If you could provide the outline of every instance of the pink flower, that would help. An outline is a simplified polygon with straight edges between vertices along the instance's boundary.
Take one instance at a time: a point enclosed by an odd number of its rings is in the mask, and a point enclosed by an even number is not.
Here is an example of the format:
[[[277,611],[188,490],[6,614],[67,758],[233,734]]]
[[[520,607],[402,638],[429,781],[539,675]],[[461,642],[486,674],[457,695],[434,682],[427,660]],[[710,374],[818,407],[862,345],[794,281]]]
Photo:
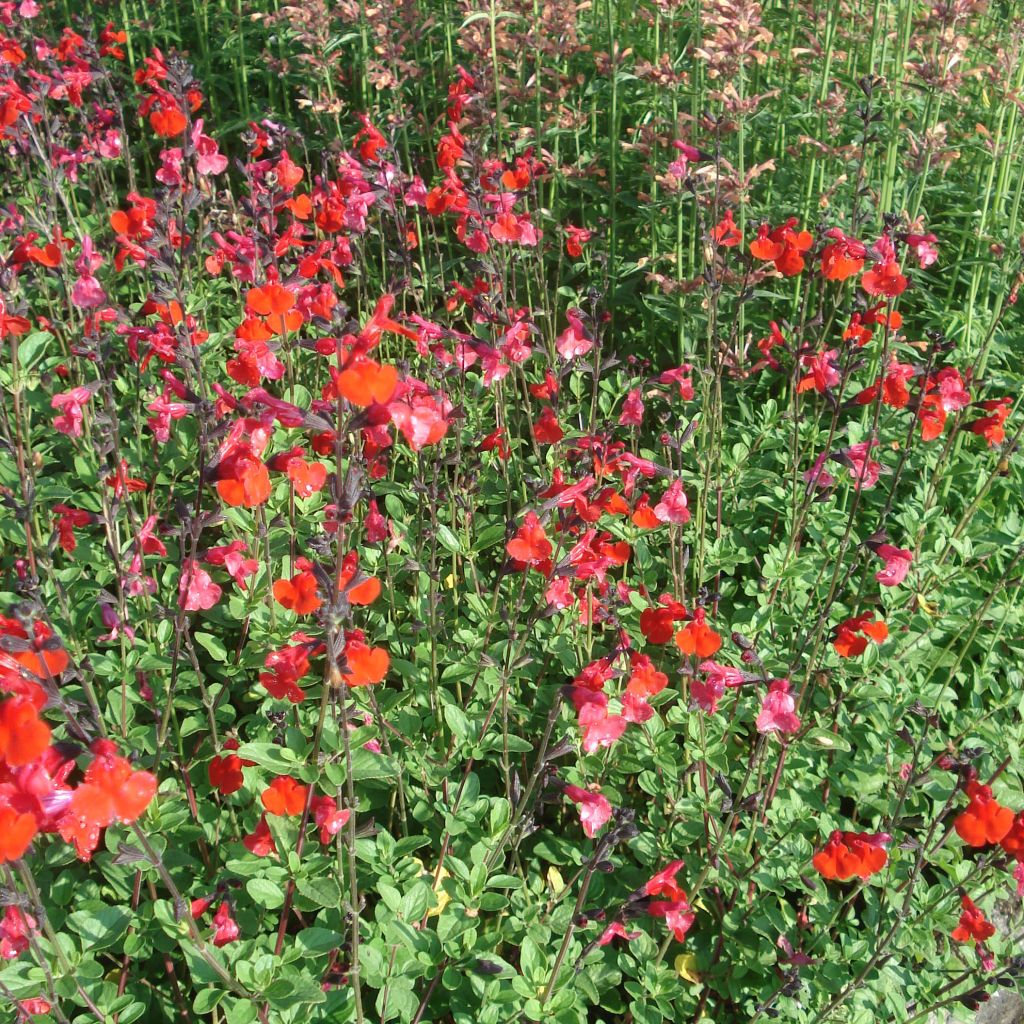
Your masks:
[[[768,734],[773,732],[788,733],[796,732],[802,723],[795,713],[795,702],[790,692],[790,682],[785,679],[776,679],[771,681],[768,691],[763,700],[761,709],[756,721],[756,727],[761,734]]]
[[[569,325],[566,329],[556,340],[556,350],[562,358],[568,360],[587,353],[593,348],[593,340],[588,337],[578,312],[570,309],[567,313]]]
[[[641,426],[645,408],[641,396],[640,389],[636,388],[628,392],[624,402],[623,409],[618,421],[619,425],[626,426]]]
[[[183,565],[179,585],[179,606],[186,611],[208,610],[216,605],[222,594],[222,588],[214,582],[208,573],[193,560],[186,560]]]
[[[687,505],[687,501],[681,481],[675,480],[664,493],[658,504],[654,506],[653,511],[656,518],[663,523],[685,524],[691,517]]]
[[[103,262],[102,257],[95,252],[91,237],[87,234],[82,238],[80,254],[75,264],[75,268],[79,275],[71,293],[71,302],[81,308],[94,308],[106,302],[106,296],[99,282],[94,276],[94,272]]]
[[[15,905],[9,905],[0,921],[0,958],[7,960],[15,958],[29,948],[29,935],[37,926],[35,919]]]
[[[213,919],[215,930],[213,941],[215,946],[220,947],[235,941],[239,938],[240,930],[236,922],[231,915],[231,909],[227,901],[223,901],[220,905]]]
[[[876,555],[884,560],[885,566],[875,574],[875,578],[884,586],[896,586],[903,582],[907,575],[913,559],[912,552],[906,549],[900,549],[888,544],[881,544],[876,550]]]
[[[160,152],[161,167],[155,172],[156,179],[168,187],[180,187],[184,180],[181,173],[183,158],[183,152],[179,147],[168,149]]]
[[[743,673],[737,669],[721,665],[711,660],[706,660],[699,665],[699,670],[708,674],[706,679],[695,678],[691,684],[691,695],[695,703],[703,710],[712,714],[717,711],[717,703],[723,695],[726,687],[735,687],[741,685],[744,681]]]
[[[228,167],[228,161],[226,157],[219,153],[216,141],[202,132],[203,126],[203,119],[197,119],[192,131],[192,142],[196,150],[196,169],[200,175],[215,175],[223,172]]]
[[[918,260],[920,269],[924,269],[935,263],[938,257],[938,252],[936,244],[937,240],[935,234],[908,234],[906,238],[906,243]]]
[[[1024,861],[1019,861],[1016,865],[1013,874],[1016,884],[1016,890],[1018,897],[1024,896]]]
[[[392,420],[406,439],[413,450],[418,452],[424,447],[438,442],[447,432],[448,425],[447,414],[450,410],[450,404],[445,401],[440,401],[430,394],[415,394],[409,393],[403,401],[392,401],[388,407]]]
[[[615,921],[608,925],[598,940],[598,946],[605,946],[612,942],[614,938],[618,937],[630,941],[640,937],[642,933],[638,931],[633,932],[627,931],[621,922]]]
[[[276,851],[276,847],[273,837],[266,820],[266,814],[263,814],[254,832],[245,836],[242,841],[247,850],[257,856],[265,857]]]
[[[82,436],[83,410],[82,406],[92,397],[92,391],[86,387],[76,387],[66,392],[54,395],[51,400],[51,408],[63,410],[54,420],[55,429],[72,437]]]
[[[660,901],[652,902],[648,907],[648,912],[653,916],[664,918],[667,926],[672,932],[677,941],[683,941],[695,919],[695,915],[690,908],[688,901],[684,898],[680,900],[666,902]]]
[[[587,704],[580,710],[578,719],[582,732],[582,745],[585,753],[592,753],[603,747],[610,747],[623,735],[628,723],[624,717],[617,715],[608,715],[606,708],[593,704]]]
[[[880,463],[870,458],[870,450],[879,444],[876,440],[857,444],[844,449],[841,453],[842,460],[850,467],[854,480],[855,486],[858,490],[872,488],[878,481],[882,467]]]
[[[803,478],[809,487],[820,489],[828,488],[834,484],[835,480],[833,476],[823,469],[828,457],[828,451],[821,453],[816,460],[812,468],[803,474]]]
[[[642,724],[654,717],[655,711],[643,697],[626,691],[622,696],[621,700],[623,716],[627,722],[631,722],[635,724]]]
[[[593,839],[598,831],[608,822],[612,814],[612,805],[599,791],[593,792],[571,785],[567,785],[564,791],[566,796],[579,807],[581,824],[587,837]]]
[[[331,841],[349,821],[351,814],[350,810],[338,808],[334,799],[328,796],[318,796],[313,799],[311,806],[315,823],[319,828],[321,842],[325,845]]]
[[[238,587],[243,591],[247,589],[246,578],[259,570],[259,562],[253,558],[245,558],[244,553],[248,550],[245,541],[235,540],[228,545],[211,548],[204,554],[204,560],[212,565],[223,566],[231,576]]]

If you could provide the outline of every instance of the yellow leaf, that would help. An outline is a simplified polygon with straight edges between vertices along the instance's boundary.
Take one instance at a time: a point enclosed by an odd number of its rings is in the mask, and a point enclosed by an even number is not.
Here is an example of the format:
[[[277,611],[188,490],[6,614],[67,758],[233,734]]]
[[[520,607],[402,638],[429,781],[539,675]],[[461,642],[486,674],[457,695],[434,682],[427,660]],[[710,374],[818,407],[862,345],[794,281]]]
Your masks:
[[[561,893],[565,887],[563,877],[556,867],[552,865],[547,870],[546,876],[547,884],[551,891],[555,894]]]
[[[700,983],[700,976],[696,970],[697,960],[695,954],[690,953],[678,955],[675,959],[674,964],[676,971],[680,978],[692,984],[696,984]]]

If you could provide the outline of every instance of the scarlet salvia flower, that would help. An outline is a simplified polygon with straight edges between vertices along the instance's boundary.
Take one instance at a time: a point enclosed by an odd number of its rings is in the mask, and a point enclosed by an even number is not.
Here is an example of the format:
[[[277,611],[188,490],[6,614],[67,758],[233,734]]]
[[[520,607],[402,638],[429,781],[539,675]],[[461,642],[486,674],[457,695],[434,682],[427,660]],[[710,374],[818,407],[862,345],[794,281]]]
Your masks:
[[[780,733],[792,733],[800,730],[801,722],[795,711],[795,700],[790,691],[790,681],[785,679],[775,679],[770,682],[768,690],[763,699],[761,708],[755,723],[757,729],[761,734]]]
[[[588,838],[593,839],[610,819],[612,814],[612,806],[596,787],[589,790],[568,784],[564,789],[565,796],[579,807],[580,818],[583,829]]]
[[[888,861],[886,846],[892,837],[885,833],[875,834],[847,832],[837,830],[832,833],[826,846],[814,856],[812,861],[816,870],[825,878],[844,881],[856,876],[863,880],[880,871]]]
[[[347,687],[354,688],[379,683],[386,677],[390,664],[390,658],[386,649],[368,646],[364,634],[359,630],[347,630],[344,654],[346,664],[341,677]]]
[[[725,215],[710,231],[711,238],[717,245],[728,248],[738,245],[742,242],[742,235],[733,218],[733,213],[731,209],[726,211]]]
[[[303,813],[309,791],[309,787],[298,782],[290,776],[279,776],[272,781],[270,785],[261,795],[261,802],[268,813],[277,816],[295,816]]]
[[[524,518],[523,523],[505,546],[509,556],[525,566],[537,567],[550,560],[553,548],[536,513],[530,510]]]
[[[667,675],[657,670],[650,657],[634,652],[631,656],[631,672],[627,682],[626,693],[646,699],[659,693],[667,687],[668,683]]]
[[[875,264],[861,277],[861,287],[870,295],[882,295],[893,298],[901,294],[908,287],[908,280],[901,274],[901,269],[895,255],[895,250],[891,240],[887,235],[883,235],[874,246]]]
[[[957,926],[950,936],[957,942],[983,942],[995,934],[995,927],[986,919],[984,914],[967,895],[963,895],[961,899],[962,912]]]
[[[237,940],[240,935],[240,930],[238,925],[231,915],[231,908],[227,901],[223,901],[212,919],[215,929],[213,940],[214,946],[221,947]]]
[[[863,267],[867,253],[866,247],[857,240],[849,238],[838,227],[825,231],[825,237],[833,240],[823,248],[821,255],[821,268],[823,277],[829,280],[842,281],[860,272]]]
[[[766,223],[759,227],[757,237],[750,245],[750,252],[755,258],[773,262],[777,270],[785,276],[793,276],[800,273],[805,267],[805,262],[802,254],[810,249],[813,244],[813,238],[808,231],[796,230],[797,218],[790,218],[786,223],[772,230]]]
[[[972,780],[966,785],[966,792],[969,799],[968,807],[954,819],[954,827],[958,835],[970,846],[979,847],[998,843],[1007,836],[1014,824],[1014,814],[1012,810],[999,804],[993,797],[991,788]]]
[[[965,424],[967,430],[985,438],[991,448],[1005,441],[1005,432],[1004,425],[1010,414],[1014,399],[1008,397],[980,402],[979,406],[990,414]]]
[[[325,845],[331,842],[332,840],[350,820],[351,814],[350,809],[339,809],[334,799],[328,796],[315,796],[311,805],[312,819],[318,828],[321,842]]]
[[[157,788],[157,780],[150,772],[133,769],[129,761],[117,755],[115,745],[106,739],[93,742],[93,750],[96,756],[85,773],[84,780],[73,792],[70,802],[58,822],[58,829],[65,840],[74,844],[79,858],[88,862],[99,841],[100,831],[116,821],[128,824],[138,819],[152,800]]]
[[[306,558],[297,558],[293,567],[299,571],[289,578],[283,578],[275,581],[272,589],[275,600],[284,607],[301,616],[309,615],[316,611],[323,603],[318,593],[318,585],[316,577],[312,570],[312,564]]]
[[[18,907],[12,904],[7,906],[3,916],[0,920],[0,959],[9,960],[14,959],[30,948],[29,936],[39,927],[35,918]]]
[[[276,846],[271,832],[266,820],[265,813],[260,819],[255,830],[251,833],[243,837],[242,841],[247,850],[257,856],[264,857],[276,852]]]
[[[896,586],[903,582],[906,577],[913,559],[913,554],[909,550],[897,548],[889,544],[883,543],[875,548],[875,554],[885,562],[885,566],[875,574],[875,579],[884,586]]]
[[[843,658],[854,657],[864,652],[869,638],[879,644],[888,638],[888,628],[882,619],[875,620],[871,612],[865,612],[858,616],[846,620],[837,626],[833,643],[836,653]]]
[[[581,258],[583,251],[583,246],[590,241],[593,236],[592,232],[585,228],[567,225],[563,228],[566,238],[566,251],[569,256],[575,259]]]
[[[676,644],[683,653],[703,659],[709,658],[721,648],[722,643],[720,635],[710,628],[706,623],[704,609],[698,608],[693,614],[693,619],[684,626],[676,635]]]

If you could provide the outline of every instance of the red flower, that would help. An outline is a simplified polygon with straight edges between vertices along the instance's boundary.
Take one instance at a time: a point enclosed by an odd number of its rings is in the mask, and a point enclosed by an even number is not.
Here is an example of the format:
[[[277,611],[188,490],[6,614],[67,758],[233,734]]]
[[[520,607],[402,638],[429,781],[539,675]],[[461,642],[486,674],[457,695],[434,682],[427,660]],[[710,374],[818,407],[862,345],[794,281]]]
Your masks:
[[[885,846],[892,838],[885,833],[879,834],[857,833],[835,830],[824,849],[814,855],[812,862],[816,870],[826,879],[846,880],[855,876],[866,879],[883,868],[889,860]]]
[[[208,775],[210,783],[223,795],[230,795],[241,789],[245,782],[241,768],[254,765],[254,762],[241,759],[236,753],[230,752],[223,755],[215,755],[211,760],[208,766]],[[227,740],[224,745],[225,751],[232,751],[237,750],[239,745],[237,740]]]
[[[531,566],[538,566],[550,558],[552,553],[552,546],[536,513],[531,511],[526,514],[523,524],[506,545],[507,554],[518,562]]]
[[[987,921],[984,914],[967,895],[961,897],[962,912],[957,926],[950,935],[956,942],[967,942],[972,941],[983,942],[995,934],[995,927]]]
[[[254,832],[243,837],[243,845],[256,856],[265,857],[276,851],[276,846],[264,814],[260,819]]]
[[[346,635],[346,642],[344,651],[347,667],[343,674],[344,683],[351,688],[379,683],[385,678],[390,665],[390,659],[386,649],[370,647],[366,644],[362,632],[358,630],[349,630]]]
[[[248,293],[246,299],[247,308],[253,312],[266,318],[266,323],[272,333],[280,335],[298,329],[303,321],[303,314],[295,308],[295,295],[287,288],[276,282],[270,282],[264,286],[252,289]]]
[[[726,211],[725,215],[721,221],[711,229],[710,234],[713,241],[717,244],[724,247],[734,247],[742,242],[742,236],[734,221],[732,209]]]
[[[311,614],[321,607],[322,601],[317,591],[318,585],[316,577],[312,571],[312,564],[306,559],[300,558],[295,560],[295,567],[300,571],[289,579],[278,579],[273,585],[273,594],[278,603],[300,616]]]
[[[793,276],[800,273],[804,268],[805,264],[802,254],[810,249],[813,243],[813,236],[808,231],[794,231],[797,223],[796,218],[790,218],[786,223],[775,229],[770,229],[769,225],[763,224],[759,227],[757,237],[750,247],[751,255],[759,259],[773,261],[777,270],[785,276]]]
[[[828,280],[842,281],[860,272],[864,264],[867,253],[866,247],[857,240],[849,238],[837,227],[825,232],[825,236],[834,240],[825,246],[821,254],[821,265],[822,275]]]
[[[106,740],[96,740],[92,747],[97,756],[86,771],[83,783],[74,791],[69,804],[58,822],[58,829],[65,841],[73,843],[81,860],[88,861],[98,844],[100,831],[117,820],[126,823],[134,822],[148,806],[156,792],[157,780],[150,772],[133,770],[129,761],[117,755],[114,744]]]
[[[267,812],[276,816],[293,816],[302,814],[305,808],[309,787],[298,782],[290,776],[281,776],[274,779],[268,788],[261,795],[261,801]]]
[[[627,683],[626,693],[646,699],[659,693],[668,686],[668,678],[666,674],[656,670],[649,656],[634,653],[631,657],[631,674]]]
[[[901,294],[908,287],[908,281],[902,274],[895,256],[895,249],[889,236],[883,236],[874,247],[878,260],[871,269],[864,274],[861,280],[861,286],[869,295],[882,295],[893,298]]]
[[[0,702],[0,758],[11,768],[27,765],[37,760],[49,746],[51,737],[50,727],[38,717],[38,712],[34,702],[24,697],[17,697]]]
[[[1020,863],[1024,863],[1024,810],[1015,816],[1012,827],[1002,839],[1000,843],[1004,851]]]
[[[1009,416],[1014,400],[1008,397],[980,402],[980,407],[991,414],[966,424],[966,428],[977,435],[984,436],[990,447],[1002,443],[1005,439],[1005,430],[1003,425]]]
[[[954,819],[954,827],[958,835],[970,846],[981,847],[999,842],[1007,836],[1014,824],[1014,814],[1012,810],[1001,805],[993,798],[991,788],[971,780],[965,788],[969,799],[968,807]]]
[[[374,603],[381,594],[381,585],[379,580],[374,576],[366,577],[358,568],[358,555],[356,551],[350,551],[344,558],[338,580],[339,591],[343,592],[351,605],[365,606]]]
[[[883,619],[873,620],[872,612],[866,612],[858,616],[844,621],[837,626],[833,644],[837,654],[841,657],[853,657],[862,654],[867,646],[868,637],[876,643],[881,643],[888,638],[888,629]]]
[[[231,917],[231,910],[228,902],[224,901],[220,905],[213,919],[215,930],[213,941],[215,946],[220,947],[237,940],[240,934],[238,923]]]
[[[384,404],[390,401],[396,390],[398,375],[396,368],[390,365],[381,365],[367,358],[358,358],[352,362],[336,378],[334,384],[337,394],[354,405],[365,407],[375,403]]]
[[[533,426],[534,436],[538,443],[545,444],[551,444],[556,443],[564,437],[564,433],[558,421],[556,414],[551,406],[545,406],[540,416]]]
[[[687,623],[676,635],[675,641],[680,650],[687,655],[696,656],[702,659],[709,658],[717,652],[722,646],[721,637],[704,622],[704,609],[696,609],[693,620]]]
[[[19,859],[25,853],[38,830],[36,818],[32,814],[19,812],[0,799],[0,863],[5,863]]]

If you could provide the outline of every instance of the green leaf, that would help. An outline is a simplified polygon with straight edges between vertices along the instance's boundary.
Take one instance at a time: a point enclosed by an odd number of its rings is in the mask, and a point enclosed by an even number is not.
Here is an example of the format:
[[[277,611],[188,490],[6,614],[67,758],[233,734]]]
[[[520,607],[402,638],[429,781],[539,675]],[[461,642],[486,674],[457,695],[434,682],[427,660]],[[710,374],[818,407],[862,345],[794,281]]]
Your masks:
[[[84,939],[83,948],[89,951],[106,948],[117,942],[125,933],[132,919],[132,911],[126,907],[98,906],[94,909],[83,909],[71,913],[67,920],[68,925]]]
[[[296,945],[309,955],[318,955],[325,954],[341,946],[344,941],[344,935],[329,929],[318,927],[310,927],[299,932],[295,937]]]
[[[268,909],[274,909],[284,904],[285,895],[281,887],[274,882],[264,878],[253,878],[246,883],[246,890],[252,899],[258,904]]]
[[[307,899],[321,907],[338,909],[341,905],[341,894],[338,884],[333,878],[322,876],[318,877],[301,877],[296,880],[296,887],[299,893]]]

